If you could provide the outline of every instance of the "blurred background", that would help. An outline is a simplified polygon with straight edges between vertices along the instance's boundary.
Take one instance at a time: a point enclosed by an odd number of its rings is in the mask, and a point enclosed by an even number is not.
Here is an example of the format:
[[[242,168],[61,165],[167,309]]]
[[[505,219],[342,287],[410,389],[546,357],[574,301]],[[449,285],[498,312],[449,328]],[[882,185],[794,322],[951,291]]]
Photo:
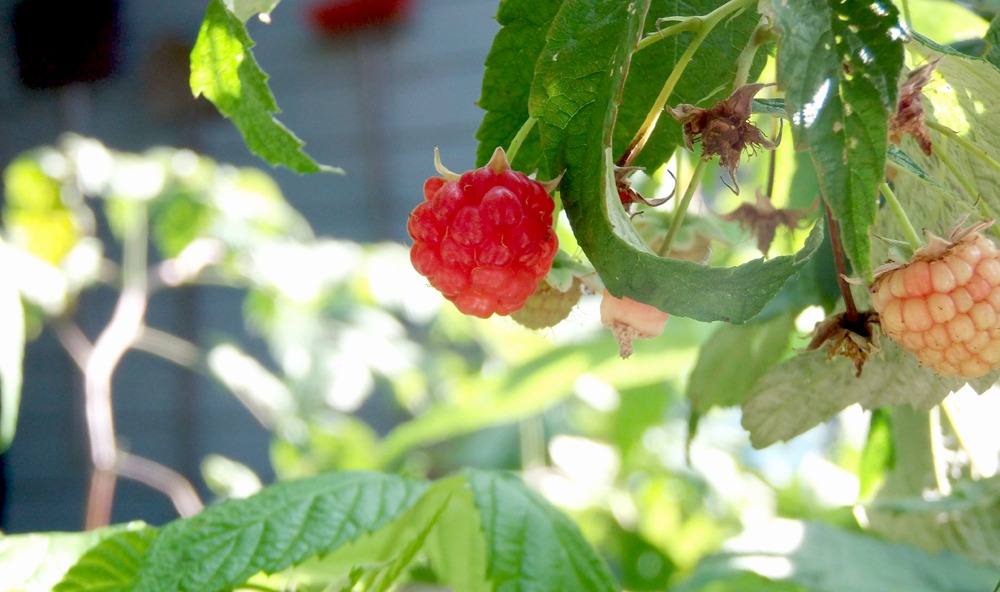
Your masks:
[[[482,115],[476,104],[484,62],[497,27],[493,0],[413,0],[405,12],[387,22],[353,31],[325,32],[308,11],[322,2],[283,0],[267,25],[253,17],[247,27],[257,45],[254,52],[283,111],[277,117],[306,142],[306,150],[319,162],[343,168],[347,175],[301,175],[270,167],[250,154],[236,128],[204,100],[193,101],[188,84],[189,56],[208,2],[4,0],[0,3],[0,163],[5,167],[24,150],[57,143],[66,131],[93,137],[112,149],[139,153],[158,145],[189,148],[222,162],[268,169],[289,201],[309,222],[316,234],[361,241],[404,240],[406,216],[420,197],[421,182],[433,172],[433,147],[439,146],[449,166],[459,171],[472,166],[476,145],[473,135]],[[0,528],[8,532],[81,529],[89,467],[79,373],[49,328],[28,344],[18,437],[3,458],[5,488]],[[130,352],[114,378],[117,427],[123,446],[176,469],[199,484],[199,465],[208,452],[223,454],[248,465],[271,481],[268,431],[214,380],[195,372],[176,372],[171,364],[148,354]],[[156,294],[148,324],[164,328],[201,345],[220,333],[244,335],[243,292],[221,288],[186,287]],[[128,480],[120,480],[113,521],[141,518],[157,524],[177,516],[165,496]],[[116,294],[100,289],[84,293],[76,304],[82,329],[92,336],[107,322]],[[54,54],[68,55],[64,65],[47,70],[38,66]],[[250,348],[263,349],[260,340],[247,337]]]

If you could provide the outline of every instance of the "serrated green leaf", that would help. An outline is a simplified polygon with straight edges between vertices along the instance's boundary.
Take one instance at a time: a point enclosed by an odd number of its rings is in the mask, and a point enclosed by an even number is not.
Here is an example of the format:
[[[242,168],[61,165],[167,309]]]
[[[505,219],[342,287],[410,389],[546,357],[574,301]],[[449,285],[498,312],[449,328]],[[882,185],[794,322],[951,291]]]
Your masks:
[[[16,535],[0,535],[0,590],[19,590],[27,592],[47,592],[53,588],[74,564],[92,547],[106,538],[130,529],[142,528],[141,522],[78,533],[36,533]]]
[[[480,514],[476,509],[471,488],[464,477],[460,481],[462,487],[452,492],[446,509],[439,518],[437,523],[428,540],[425,550],[430,564],[441,580],[453,590],[465,592],[491,592],[496,589],[487,578],[486,549]]]
[[[195,97],[203,95],[215,104],[219,111],[236,125],[251,150],[273,166],[282,165],[300,173],[319,172],[343,172],[338,169],[318,164],[302,150],[303,142],[271,115],[279,110],[267,83],[267,75],[260,69],[251,52],[254,44],[247,33],[241,20],[228,9],[222,0],[211,0],[191,55],[191,70],[190,85]]]
[[[544,155],[552,170],[566,170],[561,185],[562,200],[578,242],[612,294],[636,299],[674,315],[708,321],[719,320],[741,324],[756,314],[807,260],[822,241],[822,229],[816,227],[799,254],[766,260],[758,259],[734,268],[712,268],[690,262],[660,258],[648,250],[622,208],[612,179],[611,131],[624,72],[628,70],[629,59],[646,6],[637,1],[634,11],[622,10],[618,4],[584,0],[566,0],[554,22],[533,83],[530,108],[532,116],[538,117]]]
[[[24,348],[26,339],[25,313],[16,281],[10,281],[17,277],[11,261],[10,247],[0,239],[0,277],[7,279],[0,284],[0,325],[3,329],[0,333],[0,454],[9,447],[15,435],[22,389]]]
[[[889,339],[882,339],[879,350],[868,358],[860,377],[855,377],[854,363],[841,355],[829,359],[825,348],[802,353],[773,368],[757,381],[743,406],[742,424],[749,431],[753,447],[762,448],[779,441],[788,440],[828,420],[852,404],[858,403],[868,410],[888,406],[908,405],[919,410],[930,409],[950,393],[968,383],[981,393],[996,380],[996,372],[979,379],[943,378],[927,368],[919,365],[914,358]]]
[[[865,535],[846,531],[823,524],[777,520],[751,529],[727,544],[721,553],[710,556],[701,562],[690,580],[678,588],[678,592],[693,592],[710,582],[730,578],[739,573],[750,572],[778,581],[793,583],[813,592],[982,592],[991,588],[996,578],[996,570],[949,553],[931,555],[908,545],[890,543]]]
[[[687,396],[696,412],[702,414],[707,413],[712,407],[740,405],[755,383],[767,370],[783,358],[788,348],[795,325],[794,314],[787,313],[764,322],[744,325],[720,325],[709,339],[703,344],[688,383]]]
[[[870,280],[872,276],[871,233],[877,210],[877,186],[883,179],[888,135],[888,118],[895,112],[898,80],[903,64],[903,42],[905,35],[899,26],[897,9],[889,2],[840,2],[833,0],[808,0],[797,2],[776,2],[772,4],[776,27],[780,33],[777,58],[777,76],[779,85],[785,92],[796,148],[810,151],[820,177],[824,198],[842,229],[842,241],[856,273]]]
[[[238,586],[256,573],[279,571],[313,556],[329,553],[397,519],[414,505],[427,488],[426,484],[401,477],[380,474],[343,472],[327,474],[308,479],[278,483],[249,498],[229,501],[209,508],[194,517],[169,524],[153,543],[140,570],[137,592],[195,591],[206,592],[228,590]]]
[[[911,157],[904,150],[893,144],[889,144],[887,154],[888,160],[892,165],[901,170],[913,175],[918,179],[932,186],[939,188],[944,188],[934,177],[929,174]]]
[[[53,592],[131,592],[134,588],[138,572],[148,547],[158,534],[157,528],[144,527],[122,531],[110,536],[88,550],[53,589]]]
[[[614,591],[619,588],[604,563],[583,537],[576,525],[513,475],[469,470],[465,473],[481,518],[486,544],[487,575],[495,590],[585,590],[589,592]]]
[[[499,6],[496,19],[502,27],[495,37],[485,63],[481,97],[478,104],[486,113],[476,135],[479,145],[477,152],[477,166],[484,166],[489,160],[497,146],[507,147],[518,131],[528,118],[528,97],[536,63],[545,43],[547,32],[563,0],[503,0]],[[537,130],[533,130],[532,134],[515,156],[513,165],[521,170],[531,171],[540,167],[540,157]]]

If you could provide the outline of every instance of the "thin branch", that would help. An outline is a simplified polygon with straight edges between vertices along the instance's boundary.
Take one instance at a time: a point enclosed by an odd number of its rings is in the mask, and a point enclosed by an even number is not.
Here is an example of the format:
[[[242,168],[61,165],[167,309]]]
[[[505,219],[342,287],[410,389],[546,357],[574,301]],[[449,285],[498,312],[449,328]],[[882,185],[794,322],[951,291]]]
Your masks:
[[[144,484],[166,495],[171,501],[180,516],[185,517],[191,516],[201,511],[204,507],[194,487],[184,476],[169,468],[149,459],[118,450],[118,463],[116,467],[117,474]]]
[[[143,325],[132,347],[160,357],[180,366],[191,369],[197,369],[200,365],[202,357],[200,349],[193,343],[170,333]]]
[[[93,350],[93,345],[77,324],[68,318],[59,318],[54,323],[54,328],[58,339],[63,347],[73,360],[76,365],[82,372],[86,367]]]

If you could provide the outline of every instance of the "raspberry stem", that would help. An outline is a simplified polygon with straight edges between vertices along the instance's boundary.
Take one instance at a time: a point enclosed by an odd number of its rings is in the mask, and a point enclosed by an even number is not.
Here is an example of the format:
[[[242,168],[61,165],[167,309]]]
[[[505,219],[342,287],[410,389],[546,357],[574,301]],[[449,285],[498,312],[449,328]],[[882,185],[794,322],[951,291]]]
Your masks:
[[[683,17],[677,24],[643,37],[636,46],[636,52],[669,36],[684,32],[695,32],[695,36],[679,59],[647,115],[623,154],[615,164],[619,167],[629,167],[650,138],[660,116],[681,76],[701,44],[718,24],[728,16],[752,4],[754,0],[730,0],[704,16]],[[746,81],[737,81],[736,87]]]
[[[533,117],[529,117],[520,128],[512,140],[506,152],[507,156],[509,162],[513,162],[519,149],[537,121],[537,118]]]
[[[856,326],[861,318],[851,291],[851,287],[847,281],[848,271],[840,237],[839,228],[828,205],[824,205],[825,213],[837,275],[838,285],[845,303],[845,315],[844,320],[851,326]]]
[[[910,221],[905,211],[892,190],[887,183],[883,182],[880,185],[880,190],[897,219],[902,229],[905,238],[910,246],[916,251],[924,244],[915,228]]]
[[[672,243],[683,222],[687,210],[698,186],[698,181],[701,177],[707,162],[706,160],[699,158],[696,166],[690,177],[690,181],[680,201],[677,205],[674,211],[672,220],[666,236],[659,250],[660,256],[666,256],[669,252]]]

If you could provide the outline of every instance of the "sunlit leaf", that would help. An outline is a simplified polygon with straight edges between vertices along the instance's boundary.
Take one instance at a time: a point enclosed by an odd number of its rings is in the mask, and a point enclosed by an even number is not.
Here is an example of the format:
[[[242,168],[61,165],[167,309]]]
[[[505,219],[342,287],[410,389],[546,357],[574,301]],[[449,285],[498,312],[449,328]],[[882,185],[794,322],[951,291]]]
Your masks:
[[[281,0],[224,0],[226,6],[240,21],[245,22],[250,18],[258,14],[269,15]]]
[[[710,556],[701,562],[690,580],[678,588],[678,592],[690,592],[713,589],[704,587],[710,582],[728,579],[741,572],[751,572],[770,579],[795,584],[813,592],[928,592],[981,592],[990,589],[995,583],[997,570],[949,553],[930,555],[911,546],[889,543],[870,536],[855,533],[822,524],[777,520],[751,529],[727,544],[721,553]]]
[[[144,527],[141,522],[78,533],[38,533],[14,535],[0,535],[0,590],[22,590],[26,592],[48,592],[90,548],[107,538],[129,530],[140,529]]]
[[[191,69],[190,85],[195,96],[203,95],[214,103],[222,114],[233,121],[251,150],[272,165],[283,165],[297,172],[343,172],[331,167],[318,164],[302,150],[303,143],[271,115],[279,109],[267,84],[267,76],[258,66],[251,52],[253,44],[240,18],[230,12],[222,0],[211,0],[191,56]]]
[[[842,241],[857,274],[870,279],[873,267],[871,259],[871,232],[877,209],[877,186],[883,179],[888,136],[888,118],[896,109],[897,83],[903,64],[903,32],[899,26],[897,9],[889,2],[837,2],[833,0],[810,0],[798,2],[776,2],[772,4],[776,27],[780,33],[777,57],[778,84],[786,92],[786,106],[792,126],[796,148],[810,151],[818,171],[824,198],[842,229]]]
[[[136,576],[150,543],[157,537],[158,530],[150,527],[119,532],[105,539],[89,549],[54,588],[52,592],[131,592],[136,584]]]
[[[44,172],[38,159],[30,154],[14,160],[4,171],[3,178],[5,188],[3,217],[8,240],[28,252],[54,265],[58,264],[73,248],[81,238],[81,232],[74,214],[63,201],[61,182],[51,177]]]
[[[25,313],[16,281],[12,281],[16,276],[10,257],[10,247],[0,239],[0,278],[6,278],[0,284],[0,363],[0,454],[9,447],[15,435],[21,396],[23,372],[23,361],[26,333]]]
[[[802,353],[773,368],[757,381],[743,406],[743,425],[750,433],[754,447],[765,447],[775,442],[790,439],[828,420],[852,404],[859,403],[866,409],[897,405],[908,405],[919,410],[928,410],[966,383],[966,379],[940,377],[928,368],[919,365],[914,358],[889,339],[882,339],[879,350],[869,358],[860,376],[856,378],[853,362],[840,355],[831,359],[823,348]],[[997,377],[995,373],[968,382],[982,393]]]

